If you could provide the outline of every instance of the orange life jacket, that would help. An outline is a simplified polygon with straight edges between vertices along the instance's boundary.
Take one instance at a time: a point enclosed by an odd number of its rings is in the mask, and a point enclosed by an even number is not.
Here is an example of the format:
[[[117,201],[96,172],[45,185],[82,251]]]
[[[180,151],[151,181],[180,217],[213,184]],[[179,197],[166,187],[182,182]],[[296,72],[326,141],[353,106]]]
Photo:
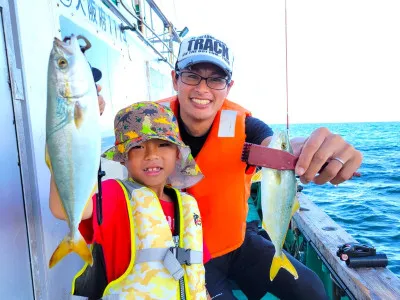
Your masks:
[[[202,218],[204,239],[212,257],[217,257],[237,249],[244,241],[248,208],[247,201],[250,194],[251,177],[254,172],[254,168],[249,169],[246,174],[246,163],[241,161],[242,150],[245,140],[245,117],[251,115],[250,112],[238,105],[225,99],[224,103],[215,118],[206,141],[195,159],[206,178],[187,190],[197,200]],[[171,108],[176,116],[178,115],[179,103],[176,96],[158,101]],[[230,125],[230,135],[226,134],[226,130]]]

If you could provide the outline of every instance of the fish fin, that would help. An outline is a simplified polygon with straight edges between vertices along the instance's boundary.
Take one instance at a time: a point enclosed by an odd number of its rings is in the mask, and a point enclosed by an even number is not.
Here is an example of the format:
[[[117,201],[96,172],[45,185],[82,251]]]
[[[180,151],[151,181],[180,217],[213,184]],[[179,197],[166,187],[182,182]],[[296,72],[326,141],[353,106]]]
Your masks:
[[[45,160],[46,164],[51,172],[52,174],[51,160],[48,152],[47,145],[46,143],[45,150]]]
[[[82,123],[83,119],[84,112],[79,102],[75,102],[74,113],[74,120],[76,128],[78,128],[79,129]]]
[[[274,173],[273,171],[274,177],[274,178],[276,182],[277,185],[280,185],[282,180],[281,172],[279,172],[275,171]]]
[[[262,177],[262,172],[261,170],[257,172],[252,176],[251,181],[252,182],[257,182],[261,181]]]
[[[74,252],[80,256],[85,262],[91,265],[93,264],[93,258],[91,252],[82,236],[80,235],[78,241],[73,241],[68,234],[58,246],[52,255],[49,262],[49,268],[53,267],[67,255],[72,252]]]
[[[283,252],[282,252],[281,256],[274,256],[272,262],[270,272],[270,280],[273,281],[277,274],[281,267],[285,269],[294,276],[294,279],[298,279],[298,275],[296,270],[290,261]]]
[[[296,195],[292,209],[291,216],[293,216],[297,211],[300,207],[300,204],[298,199]]]

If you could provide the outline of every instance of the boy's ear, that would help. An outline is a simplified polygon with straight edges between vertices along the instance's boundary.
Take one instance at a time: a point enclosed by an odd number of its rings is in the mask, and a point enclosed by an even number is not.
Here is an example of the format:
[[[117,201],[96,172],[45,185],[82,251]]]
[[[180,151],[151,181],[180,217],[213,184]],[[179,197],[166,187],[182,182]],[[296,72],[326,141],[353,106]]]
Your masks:
[[[179,152],[179,148],[177,148],[177,159],[181,159],[182,156],[180,150]]]

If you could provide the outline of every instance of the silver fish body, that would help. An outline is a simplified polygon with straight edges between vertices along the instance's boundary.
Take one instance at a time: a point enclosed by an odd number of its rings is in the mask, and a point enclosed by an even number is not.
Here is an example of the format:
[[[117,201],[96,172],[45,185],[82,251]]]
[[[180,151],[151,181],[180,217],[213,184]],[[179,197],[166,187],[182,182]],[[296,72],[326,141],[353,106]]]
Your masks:
[[[296,198],[297,186],[295,174],[293,170],[280,170],[261,168],[261,205],[263,217],[262,226],[267,232],[275,248],[275,252],[270,272],[270,280],[273,280],[281,267],[287,269],[297,279],[298,277],[297,272],[282,250],[288,229],[289,224],[294,211],[298,209],[298,202]],[[287,133],[283,131],[276,131],[268,147],[269,147],[293,153],[290,144],[289,138]]]
[[[84,209],[96,187],[97,179],[97,172],[100,162],[101,146],[100,115],[96,88],[90,67],[84,55],[81,51],[76,37],[72,36],[69,42],[63,42],[55,38],[49,59],[48,72],[47,110],[46,121],[46,161],[51,171],[68,220],[70,232],[56,250],[50,260],[50,267],[54,266],[64,256],[70,252],[75,251],[87,262],[92,263],[92,258],[87,246],[79,232],[78,228]]]

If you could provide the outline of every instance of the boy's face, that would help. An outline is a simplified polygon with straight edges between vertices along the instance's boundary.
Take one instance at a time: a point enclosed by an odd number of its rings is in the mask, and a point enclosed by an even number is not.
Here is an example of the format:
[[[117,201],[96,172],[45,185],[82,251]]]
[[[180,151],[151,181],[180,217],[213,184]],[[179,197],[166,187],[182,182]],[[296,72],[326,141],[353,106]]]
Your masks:
[[[178,93],[178,98],[180,106],[180,111],[182,119],[193,122],[204,121],[213,121],[216,114],[221,107],[233,84],[232,80],[224,89],[220,90],[213,89],[207,86],[205,80],[202,80],[198,85],[194,86],[183,83],[180,76],[176,79],[176,71],[171,72],[174,88]],[[193,65],[190,70],[183,70],[184,72],[188,71],[206,78],[211,77],[221,77],[225,78],[226,74],[218,66],[208,63],[198,63],[200,64]]]
[[[175,169],[176,162],[179,157],[179,151],[177,146],[169,142],[158,139],[153,139],[143,143],[138,146],[131,148],[128,154],[128,159],[124,164],[128,171],[130,176],[136,181],[154,190],[163,189],[168,177]]]

